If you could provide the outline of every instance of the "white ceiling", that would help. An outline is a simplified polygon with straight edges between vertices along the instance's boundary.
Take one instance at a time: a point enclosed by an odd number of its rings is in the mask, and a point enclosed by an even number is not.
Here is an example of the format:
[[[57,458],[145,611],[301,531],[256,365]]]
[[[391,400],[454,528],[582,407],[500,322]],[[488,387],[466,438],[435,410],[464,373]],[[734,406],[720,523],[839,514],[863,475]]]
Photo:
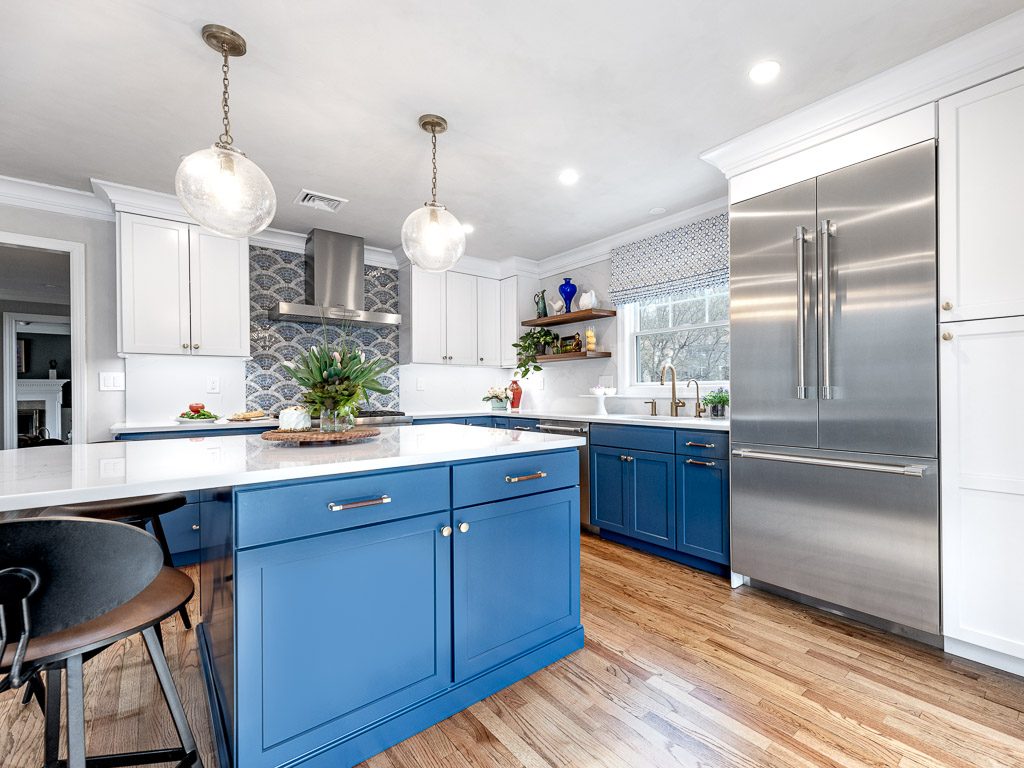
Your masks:
[[[70,270],[68,253],[30,247],[5,245],[0,244],[0,295],[8,300],[17,297],[25,301],[41,301],[66,304],[70,302]]]
[[[237,144],[269,174],[279,196],[275,228],[303,232],[314,226],[365,236],[368,245],[394,249],[405,216],[429,197],[429,138],[415,125],[418,114],[435,111],[449,119],[450,131],[439,138],[439,200],[474,227],[467,253],[485,259],[545,257],[652,220],[647,210],[658,205],[671,214],[725,194],[721,174],[698,158],[699,152],[1024,7],[1024,0],[902,0],[730,2],[589,0],[503,3],[455,0],[445,2],[321,0],[288,3],[251,0],[9,1],[0,28],[0,174],[86,190],[93,177],[170,193],[180,156],[212,143],[219,132],[220,61],[198,36],[204,23],[229,25],[247,38],[250,53],[232,61],[232,122]],[[302,187],[352,200],[334,215],[293,206],[291,201]],[[769,57],[782,62],[782,75],[770,86],[754,86],[745,75],[752,64]],[[581,173],[575,187],[559,185],[556,175],[568,166]]]

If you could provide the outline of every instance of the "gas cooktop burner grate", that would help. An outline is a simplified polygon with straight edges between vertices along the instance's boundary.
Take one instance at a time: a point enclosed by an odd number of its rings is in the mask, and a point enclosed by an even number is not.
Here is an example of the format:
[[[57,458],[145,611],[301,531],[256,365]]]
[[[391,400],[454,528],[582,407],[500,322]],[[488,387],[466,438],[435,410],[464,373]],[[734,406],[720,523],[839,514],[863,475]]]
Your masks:
[[[361,418],[386,417],[389,416],[405,416],[404,412],[391,410],[364,410],[360,409],[357,415]]]

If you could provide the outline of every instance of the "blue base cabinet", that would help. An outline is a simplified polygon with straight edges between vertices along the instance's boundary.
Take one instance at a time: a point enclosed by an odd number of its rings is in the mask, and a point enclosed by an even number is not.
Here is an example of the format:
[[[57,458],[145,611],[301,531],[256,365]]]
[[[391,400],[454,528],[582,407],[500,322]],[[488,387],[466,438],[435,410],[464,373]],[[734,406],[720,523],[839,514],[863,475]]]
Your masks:
[[[729,519],[728,434],[721,432],[594,424],[591,429],[591,522],[609,539],[634,546],[715,573],[726,572],[729,561]]]
[[[729,564],[729,462],[716,459],[709,459],[679,456],[676,460],[677,492],[677,551],[725,565]]]
[[[572,449],[521,454],[472,461],[235,488],[230,503],[203,509],[203,548],[211,554],[201,564],[203,618],[198,634],[222,768],[346,768],[356,764],[581,648],[578,452]]]

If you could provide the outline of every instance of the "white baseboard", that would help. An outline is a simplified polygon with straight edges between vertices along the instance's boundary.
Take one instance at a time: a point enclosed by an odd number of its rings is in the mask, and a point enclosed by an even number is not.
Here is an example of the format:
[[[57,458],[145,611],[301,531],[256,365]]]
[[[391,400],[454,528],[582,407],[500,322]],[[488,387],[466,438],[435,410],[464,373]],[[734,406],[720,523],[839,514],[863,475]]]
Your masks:
[[[973,661],[1024,677],[1024,659],[948,637],[944,637],[944,649],[946,653]]]

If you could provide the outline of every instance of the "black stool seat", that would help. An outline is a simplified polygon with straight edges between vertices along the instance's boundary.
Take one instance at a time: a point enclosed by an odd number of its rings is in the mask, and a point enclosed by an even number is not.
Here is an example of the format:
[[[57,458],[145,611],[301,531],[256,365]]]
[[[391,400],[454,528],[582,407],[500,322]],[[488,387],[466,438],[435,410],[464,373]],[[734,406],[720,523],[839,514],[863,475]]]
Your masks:
[[[160,516],[184,506],[187,502],[186,496],[179,492],[157,494],[102,501],[86,502],[49,507],[41,513],[40,517],[80,517],[98,520],[118,521],[141,527],[151,524],[155,536],[160,544],[166,566],[173,566],[173,561],[162,525],[160,521]],[[189,630],[192,626],[186,608],[182,607],[179,614],[185,629]]]
[[[43,516],[79,516],[93,519],[112,520],[126,522],[130,520],[146,520],[179,509],[188,502],[183,493],[174,492],[102,501],[86,502],[49,507],[44,511]]]
[[[70,656],[87,654],[91,651],[108,646],[119,640],[153,626],[174,613],[194,595],[194,583],[190,578],[176,569],[164,566],[159,572],[156,578],[139,594],[125,603],[85,623],[43,636],[30,638],[23,660],[34,666],[42,666],[60,661]],[[0,673],[8,672],[16,651],[15,646],[8,646],[0,663]]]

